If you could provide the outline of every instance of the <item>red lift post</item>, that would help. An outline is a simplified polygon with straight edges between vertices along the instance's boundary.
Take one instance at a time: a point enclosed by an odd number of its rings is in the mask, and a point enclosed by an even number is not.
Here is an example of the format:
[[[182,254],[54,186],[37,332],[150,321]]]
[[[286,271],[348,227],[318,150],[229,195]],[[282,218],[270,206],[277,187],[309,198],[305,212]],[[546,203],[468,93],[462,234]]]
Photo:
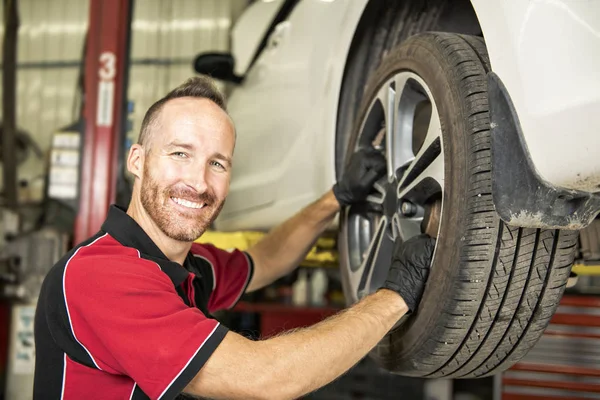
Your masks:
[[[79,243],[97,232],[105,218],[110,204],[116,202],[117,167],[123,144],[120,140],[125,129],[124,118],[126,114],[126,93],[129,53],[129,41],[132,6],[133,0],[90,0],[90,14],[85,56],[85,92],[83,114],[85,121],[85,131],[81,175],[79,209],[74,228],[74,242]]]

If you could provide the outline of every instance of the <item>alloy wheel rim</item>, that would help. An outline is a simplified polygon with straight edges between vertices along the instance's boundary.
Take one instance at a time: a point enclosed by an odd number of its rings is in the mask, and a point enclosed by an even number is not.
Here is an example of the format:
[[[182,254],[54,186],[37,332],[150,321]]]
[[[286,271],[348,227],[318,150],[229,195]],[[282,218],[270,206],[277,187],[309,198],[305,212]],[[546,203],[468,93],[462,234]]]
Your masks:
[[[372,100],[361,124],[354,151],[370,146],[381,150],[385,155],[387,163],[386,175],[374,185],[374,192],[367,199],[367,203],[348,207],[344,211],[342,222],[342,240],[348,267],[348,300],[353,303],[382,286],[385,280],[390,265],[394,242],[398,240],[404,241],[423,232],[437,237],[443,210],[444,180],[444,157],[442,131],[438,110],[430,90],[421,77],[410,71],[400,71],[383,83]]]

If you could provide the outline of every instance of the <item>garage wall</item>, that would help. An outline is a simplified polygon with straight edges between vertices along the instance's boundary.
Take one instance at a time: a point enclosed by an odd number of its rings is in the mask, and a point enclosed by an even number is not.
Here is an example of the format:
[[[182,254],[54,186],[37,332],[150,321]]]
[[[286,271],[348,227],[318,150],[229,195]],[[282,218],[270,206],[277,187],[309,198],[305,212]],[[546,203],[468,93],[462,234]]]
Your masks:
[[[233,23],[246,6],[249,0],[138,0],[134,14],[132,37],[132,64],[130,72],[129,97],[134,103],[134,112],[131,117],[133,124],[133,128],[129,136],[132,141],[136,141],[144,114],[150,105],[194,74],[192,63],[195,56],[202,52],[211,51],[226,51],[230,48],[229,31]]]
[[[83,40],[87,28],[88,10],[88,2],[79,0],[53,0],[49,1],[29,0],[19,0],[20,24],[18,43],[17,96],[17,121],[18,127],[27,131],[43,151],[50,145],[51,133],[56,129],[69,123],[74,119],[74,101],[79,64],[81,59]],[[45,160],[32,156],[19,166],[19,178],[30,181],[37,198],[43,189],[42,175],[44,171]],[[2,38],[4,29],[2,25]]]
[[[89,15],[89,2],[81,0],[20,0],[20,25],[18,51],[17,90],[17,121],[19,128],[27,130],[45,153],[48,149],[53,132],[76,119],[79,100],[75,98],[78,72]],[[249,1],[245,0],[136,0],[133,18],[131,50],[132,57],[128,93],[128,97],[134,103],[133,128],[129,135],[132,141],[136,140],[140,124],[145,111],[152,103],[181,82],[194,74],[191,66],[194,56],[203,51],[227,50],[229,46],[229,29]],[[39,198],[43,190],[43,181],[35,178],[44,175],[45,160],[30,157],[19,169],[19,178],[30,181],[34,189],[34,198]],[[3,39],[4,7],[0,7],[0,33]]]

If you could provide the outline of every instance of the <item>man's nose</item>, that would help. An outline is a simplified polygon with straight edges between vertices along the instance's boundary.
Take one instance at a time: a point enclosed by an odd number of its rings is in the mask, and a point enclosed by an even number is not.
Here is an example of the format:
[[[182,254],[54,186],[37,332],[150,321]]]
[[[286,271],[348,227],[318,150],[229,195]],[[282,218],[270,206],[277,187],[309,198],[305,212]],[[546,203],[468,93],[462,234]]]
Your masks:
[[[207,190],[208,186],[206,176],[206,168],[191,168],[186,175],[185,183],[190,187],[199,193],[203,193]]]

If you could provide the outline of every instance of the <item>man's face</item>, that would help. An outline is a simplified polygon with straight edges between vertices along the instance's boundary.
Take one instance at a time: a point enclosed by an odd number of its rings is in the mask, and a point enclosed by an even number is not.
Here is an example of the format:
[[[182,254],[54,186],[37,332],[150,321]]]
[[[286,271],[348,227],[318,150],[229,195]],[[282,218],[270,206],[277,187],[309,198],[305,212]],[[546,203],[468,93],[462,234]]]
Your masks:
[[[168,101],[161,110],[157,125],[153,127],[145,158],[140,190],[141,202],[144,208],[160,229],[169,237],[176,240],[190,242],[200,237],[218,215],[223,206],[229,188],[231,165],[235,139],[233,126],[227,114],[211,101],[205,99],[181,98]]]

